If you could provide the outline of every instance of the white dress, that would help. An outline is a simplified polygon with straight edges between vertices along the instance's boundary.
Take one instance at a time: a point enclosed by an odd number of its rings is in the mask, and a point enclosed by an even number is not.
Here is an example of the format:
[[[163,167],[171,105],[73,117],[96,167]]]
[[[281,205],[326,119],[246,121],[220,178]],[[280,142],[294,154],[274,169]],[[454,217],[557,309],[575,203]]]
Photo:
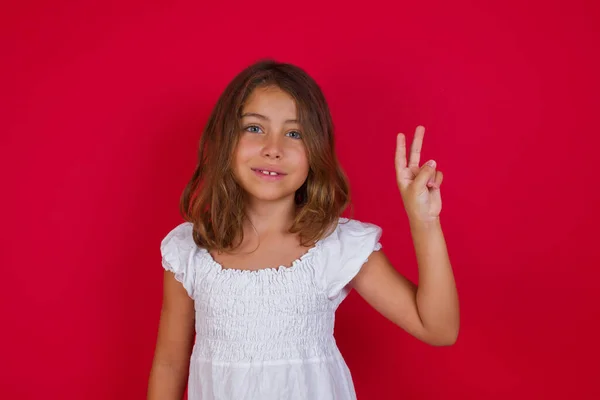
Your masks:
[[[188,400],[353,400],[356,396],[350,372],[337,346],[333,335],[335,312],[339,305],[349,293],[349,283],[373,251],[380,249],[381,228],[375,225],[341,218],[337,228],[290,266],[249,271],[225,269],[215,261],[207,250],[197,246],[192,237],[192,224],[187,222],[177,226],[165,237],[161,244],[162,264],[166,270],[172,271],[194,301],[196,338],[191,357],[188,384]]]

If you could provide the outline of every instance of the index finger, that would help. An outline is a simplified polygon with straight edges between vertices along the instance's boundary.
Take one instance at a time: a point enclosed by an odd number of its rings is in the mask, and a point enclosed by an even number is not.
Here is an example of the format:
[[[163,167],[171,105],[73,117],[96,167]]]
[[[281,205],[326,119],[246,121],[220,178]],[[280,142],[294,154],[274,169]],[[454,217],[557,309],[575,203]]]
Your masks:
[[[420,157],[422,148],[423,140],[425,129],[422,125],[417,126],[411,146],[410,154],[409,159],[409,168],[416,167],[418,168],[420,164]]]
[[[396,154],[395,158],[396,164],[396,168],[406,168],[407,161],[406,160],[406,140],[404,134],[400,133],[397,136]]]

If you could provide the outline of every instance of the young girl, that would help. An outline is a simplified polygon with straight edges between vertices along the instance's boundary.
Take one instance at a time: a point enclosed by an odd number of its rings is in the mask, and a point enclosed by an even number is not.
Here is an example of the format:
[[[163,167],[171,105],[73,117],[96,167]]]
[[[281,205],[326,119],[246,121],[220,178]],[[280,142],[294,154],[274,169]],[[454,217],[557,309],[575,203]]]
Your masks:
[[[299,67],[265,60],[250,66],[233,79],[219,99],[201,137],[197,167],[181,198],[181,211],[186,221],[167,234],[161,245],[164,280],[164,296],[155,355],[149,381],[148,399],[181,399],[187,383],[189,400],[348,400],[356,398],[351,375],[333,337],[335,311],[352,288],[384,316],[418,339],[437,346],[454,344],[459,330],[459,308],[455,283],[440,223],[442,174],[432,160],[421,166],[420,153],[425,129],[417,127],[408,158],[404,134],[398,134],[396,160],[397,180],[413,237],[419,269],[419,287],[400,275],[380,250],[381,229],[376,225],[339,217],[349,201],[349,187],[334,151],[333,127],[327,103],[318,85]]]

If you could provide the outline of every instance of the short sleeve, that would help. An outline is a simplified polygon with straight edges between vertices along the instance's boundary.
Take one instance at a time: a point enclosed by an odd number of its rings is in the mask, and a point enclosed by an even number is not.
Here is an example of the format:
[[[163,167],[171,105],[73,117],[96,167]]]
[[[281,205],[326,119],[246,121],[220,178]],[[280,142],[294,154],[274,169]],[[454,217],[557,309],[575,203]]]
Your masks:
[[[195,275],[195,270],[191,261],[197,247],[193,239],[193,227],[192,223],[186,222],[177,226],[166,235],[162,241],[160,247],[162,258],[162,265],[164,269],[173,273],[177,281],[181,282],[190,297],[194,297]]]
[[[380,240],[383,231],[379,226],[354,220],[348,220],[339,223],[335,237],[335,242],[329,245],[334,247],[330,250],[329,264],[326,269],[327,289],[327,294],[330,299],[338,298],[339,303],[347,296],[350,291],[348,285],[352,279],[356,276],[373,251],[379,251],[382,247]]]

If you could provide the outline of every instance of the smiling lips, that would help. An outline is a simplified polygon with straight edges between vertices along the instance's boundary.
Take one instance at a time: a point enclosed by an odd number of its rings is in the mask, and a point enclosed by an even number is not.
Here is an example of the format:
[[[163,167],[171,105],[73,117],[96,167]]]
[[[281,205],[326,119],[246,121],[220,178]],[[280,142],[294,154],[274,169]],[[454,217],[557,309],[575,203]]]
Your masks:
[[[285,173],[272,169],[252,168],[252,169],[256,174],[262,178],[266,178],[270,180],[273,180],[280,179],[286,175]]]

